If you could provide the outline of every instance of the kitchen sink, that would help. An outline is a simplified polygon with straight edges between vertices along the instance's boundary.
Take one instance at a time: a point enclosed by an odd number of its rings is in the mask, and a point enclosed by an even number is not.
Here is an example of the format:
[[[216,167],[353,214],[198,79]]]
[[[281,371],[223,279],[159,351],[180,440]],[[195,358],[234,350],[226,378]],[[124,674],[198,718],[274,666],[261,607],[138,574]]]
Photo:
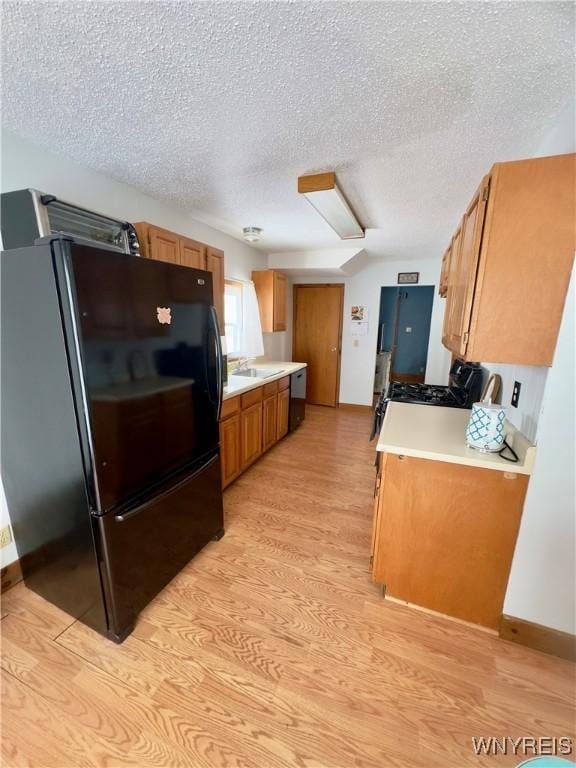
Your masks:
[[[231,375],[235,376],[239,376],[257,378],[266,378],[282,373],[284,369],[273,369],[251,368],[247,368],[245,369],[232,371]]]

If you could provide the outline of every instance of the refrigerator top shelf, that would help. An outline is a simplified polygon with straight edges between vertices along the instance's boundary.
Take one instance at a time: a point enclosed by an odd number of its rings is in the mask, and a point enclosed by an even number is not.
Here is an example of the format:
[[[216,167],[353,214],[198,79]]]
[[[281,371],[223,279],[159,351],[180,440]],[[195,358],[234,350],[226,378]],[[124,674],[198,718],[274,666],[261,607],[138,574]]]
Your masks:
[[[116,402],[130,400],[141,399],[165,392],[181,388],[188,388],[194,385],[195,379],[175,377],[149,377],[144,379],[130,381],[117,384],[104,388],[100,388],[96,389],[91,392],[91,399],[97,401]]]

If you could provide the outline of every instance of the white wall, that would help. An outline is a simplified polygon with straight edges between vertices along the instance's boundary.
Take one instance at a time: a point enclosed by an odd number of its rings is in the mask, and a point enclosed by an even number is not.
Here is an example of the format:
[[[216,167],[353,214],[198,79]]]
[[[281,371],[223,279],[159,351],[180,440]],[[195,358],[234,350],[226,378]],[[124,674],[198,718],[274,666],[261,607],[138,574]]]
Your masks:
[[[502,386],[500,396],[500,401],[506,408],[507,417],[531,442],[536,442],[538,423],[541,412],[547,377],[549,368],[545,367],[510,365],[485,362],[483,366],[491,373],[499,374],[502,379]],[[518,407],[511,407],[511,400],[513,388],[515,380],[521,383],[520,395]]]
[[[182,209],[167,205],[127,185],[57,156],[4,129],[1,138],[1,191],[8,191],[30,187],[59,196],[66,200],[131,222],[145,220],[221,249],[225,251],[225,276],[229,278],[249,280],[253,269],[267,269],[267,256],[246,243],[194,219]]]
[[[576,319],[574,274],[566,304],[553,365],[548,375],[544,395],[542,412],[538,428],[538,439],[535,469],[530,481],[504,607],[504,613],[576,635],[575,594],[576,559],[575,554],[575,519],[576,501],[574,472],[576,464],[575,443],[576,410],[575,405],[575,325]]]
[[[341,278],[309,277],[305,275],[293,277],[293,283],[343,283],[345,287],[344,298],[344,314],[340,387],[340,402],[371,406],[373,399],[373,389],[376,353],[381,286],[396,286],[398,271],[420,271],[420,285],[437,285],[441,264],[440,258],[414,261],[372,261],[356,276]],[[451,355],[441,344],[441,333],[445,301],[435,293],[432,315],[426,377],[428,383],[447,384]],[[368,335],[362,337],[352,336],[349,319],[351,305],[365,305],[369,312]]]
[[[267,268],[267,256],[247,244],[194,219],[183,210],[168,206],[129,186],[59,157],[7,131],[2,131],[1,142],[1,191],[9,191],[23,188],[35,188],[97,211],[133,222],[145,220],[222,249],[225,253],[225,274],[227,278],[249,280],[253,269]],[[289,347],[284,334],[265,334],[265,353],[281,360],[284,348]],[[14,543],[0,550],[0,565],[4,566],[15,560],[17,556]],[[0,481],[0,526],[10,521],[5,499],[4,490]]]
[[[573,275],[564,313],[552,369],[540,369],[538,387],[546,377],[540,417],[537,428],[537,455],[535,467],[529,486],[504,606],[504,613],[576,635],[576,590],[575,525],[576,503],[574,474],[576,427],[575,400],[575,288]],[[568,104],[556,123],[535,149],[534,156],[544,156],[576,151],[573,102]],[[500,366],[506,388],[510,392],[510,382],[526,373],[513,366]],[[532,389],[535,375],[533,369],[528,371]]]

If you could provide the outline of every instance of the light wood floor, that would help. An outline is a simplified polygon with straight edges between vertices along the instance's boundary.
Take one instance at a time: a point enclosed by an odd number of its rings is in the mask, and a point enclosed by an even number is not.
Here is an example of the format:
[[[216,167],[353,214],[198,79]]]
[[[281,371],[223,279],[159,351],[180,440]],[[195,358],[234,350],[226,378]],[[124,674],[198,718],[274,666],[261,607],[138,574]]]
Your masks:
[[[132,636],[116,647],[19,585],[7,594],[2,607],[2,765],[65,768],[80,766],[234,766],[324,768],[411,768],[518,765],[518,757],[474,758],[471,736],[567,736],[573,732],[574,667],[566,662],[509,644],[485,633],[385,602],[370,579],[368,569],[373,477],[373,449],[368,445],[369,415],[352,411],[310,408],[304,426],[277,446],[225,493],[226,537],[209,545],[143,613]]]

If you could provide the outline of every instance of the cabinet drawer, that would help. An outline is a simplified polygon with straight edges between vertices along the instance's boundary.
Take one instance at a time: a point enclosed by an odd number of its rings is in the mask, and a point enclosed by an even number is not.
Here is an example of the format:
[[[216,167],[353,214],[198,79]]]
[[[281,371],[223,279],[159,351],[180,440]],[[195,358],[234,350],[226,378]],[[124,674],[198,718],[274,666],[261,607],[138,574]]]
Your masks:
[[[274,381],[266,384],[263,387],[263,397],[266,398],[277,393],[278,389],[278,382]]]
[[[223,401],[222,405],[221,414],[220,420],[222,421],[236,413],[240,410],[240,395]]]
[[[242,410],[246,409],[255,404],[262,401],[263,393],[263,387],[259,387],[246,393],[241,396],[241,406]]]
[[[277,381],[278,387],[278,391],[282,391],[289,388],[290,384],[290,376],[286,376]]]

